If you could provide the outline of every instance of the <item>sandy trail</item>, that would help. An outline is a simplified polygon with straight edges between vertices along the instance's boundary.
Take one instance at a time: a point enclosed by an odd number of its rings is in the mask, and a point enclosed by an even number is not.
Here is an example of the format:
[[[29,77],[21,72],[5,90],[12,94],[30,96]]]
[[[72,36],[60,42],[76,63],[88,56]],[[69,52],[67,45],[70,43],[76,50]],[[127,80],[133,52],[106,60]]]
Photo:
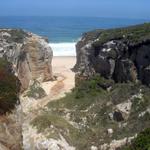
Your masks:
[[[27,118],[29,119],[31,115],[27,115],[28,114],[32,113],[31,117],[35,116],[33,114],[37,115],[38,112],[43,109],[48,102],[59,99],[65,96],[65,94],[71,91],[71,89],[73,89],[75,85],[75,73],[71,70],[73,67],[76,61],[76,57],[64,57],[66,56],[58,57],[58,56],[53,58],[52,67],[53,65],[53,74],[56,78],[56,80],[42,83],[42,87],[45,91],[47,95],[47,96],[43,98],[38,100],[30,99],[24,99],[22,102],[24,109],[25,114],[28,116]]]
[[[67,93],[71,91],[71,89],[73,89],[75,85],[75,73],[71,70],[74,66],[76,61],[76,57],[60,57],[56,56],[58,57],[54,57],[52,62],[53,70],[53,75],[56,76],[57,80],[55,81],[51,81],[46,83],[46,82],[42,84],[43,89],[45,90],[49,98],[49,101],[58,99],[66,95],[64,94]]]
[[[66,77],[61,75],[60,73],[59,75],[57,76],[62,78],[60,79],[58,79],[57,83],[52,87],[50,91],[50,95],[55,96],[59,95],[59,92],[60,94],[63,89],[65,85],[64,81],[66,80],[64,79],[68,79]]]
[[[42,87],[45,91],[47,95],[47,96],[41,99],[36,100],[28,97],[23,97],[25,96],[21,95],[21,102],[23,113],[23,120],[22,129],[23,141],[24,149],[28,150],[29,149],[36,149],[35,146],[39,141],[41,142],[44,140],[46,140],[44,135],[42,134],[37,133],[37,132],[36,128],[33,128],[30,123],[36,116],[40,115],[42,111],[46,109],[46,105],[51,101],[60,99],[60,98],[66,96],[64,95],[72,90],[70,89],[73,89],[75,85],[75,74],[71,70],[73,67],[76,61],[76,57],[54,57],[53,60],[52,64],[53,70],[53,75],[56,76],[56,80],[42,83]]]

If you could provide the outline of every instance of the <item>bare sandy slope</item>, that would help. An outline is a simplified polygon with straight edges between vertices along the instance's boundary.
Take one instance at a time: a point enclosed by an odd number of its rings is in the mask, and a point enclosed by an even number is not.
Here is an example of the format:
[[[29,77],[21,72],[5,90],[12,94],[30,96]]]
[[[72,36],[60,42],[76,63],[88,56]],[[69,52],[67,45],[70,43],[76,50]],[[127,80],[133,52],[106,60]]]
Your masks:
[[[56,80],[52,81],[44,82],[41,84],[47,95],[47,96],[41,99],[37,100],[30,98],[26,97],[22,98],[22,102],[23,108],[24,106],[23,112],[27,113],[34,112],[37,114],[37,109],[39,112],[40,108],[44,108],[44,107],[48,102],[59,99],[62,97],[64,97],[66,93],[70,92],[74,87],[75,85],[75,73],[71,70],[74,66],[76,62],[76,57],[68,56],[69,57],[64,56],[60,56],[59,58],[58,56],[53,58],[52,66],[53,70],[53,74],[56,78]],[[30,116],[29,117],[30,119]]]
[[[56,78],[56,81],[52,81],[43,83],[42,86],[44,90],[45,90],[47,94],[56,99],[59,97],[64,96],[65,93],[70,91],[75,85],[75,75],[73,71],[71,70],[74,66],[76,62],[76,57],[68,56],[57,56],[53,57],[52,65],[53,69],[53,74]]]
[[[23,95],[20,97],[23,110],[23,121],[22,128],[23,142],[24,148],[25,150],[32,149],[36,149],[35,147],[40,143],[41,143],[44,141],[46,141],[52,145],[56,144],[55,143],[55,141],[47,141],[47,140],[43,134],[39,134],[36,129],[37,128],[33,128],[30,123],[37,115],[40,115],[41,111],[45,109],[48,102],[59,99],[60,98],[66,95],[64,94],[70,92],[71,89],[74,88],[75,84],[75,78],[74,80],[75,74],[71,70],[76,62],[76,57],[65,57],[61,56],[63,57],[54,57],[53,60],[52,65],[53,71],[53,75],[56,76],[56,80],[42,83],[42,88],[46,91],[47,95],[47,96],[41,99],[35,100],[37,99],[30,98],[26,96],[24,97]],[[67,148],[68,147],[67,143],[63,141],[63,146],[64,144]],[[57,143],[60,141],[56,141]]]
[[[71,70],[75,64],[76,62],[76,57],[54,57],[53,60],[52,64],[53,68],[53,75],[56,76],[56,80],[42,83],[42,88],[46,91],[47,95],[47,96],[41,99],[36,100],[22,95],[20,98],[21,99],[21,103],[24,116],[23,117],[22,131],[23,139],[24,150],[32,149],[36,149],[35,147],[39,144],[37,143],[42,143],[43,140],[47,141],[47,140],[43,134],[38,134],[36,129],[32,127],[30,123],[37,115],[41,113],[42,110],[46,108],[47,103],[51,101],[56,100],[66,95],[64,94],[70,92],[71,89],[74,88],[75,84],[75,78],[74,80],[75,74]],[[67,147],[69,146],[65,144],[67,143],[63,141],[63,145],[66,145]],[[53,144],[56,142],[54,141],[52,144]],[[51,143],[49,140],[48,143]]]

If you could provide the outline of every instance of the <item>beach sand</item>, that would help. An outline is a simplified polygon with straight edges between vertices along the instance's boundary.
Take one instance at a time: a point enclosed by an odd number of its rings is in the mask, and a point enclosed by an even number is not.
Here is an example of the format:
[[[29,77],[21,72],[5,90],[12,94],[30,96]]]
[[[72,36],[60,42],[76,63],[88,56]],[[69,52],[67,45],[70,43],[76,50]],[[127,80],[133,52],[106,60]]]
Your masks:
[[[44,82],[42,85],[43,89],[46,91],[47,95],[50,95],[51,97],[55,97],[56,99],[60,97],[64,96],[64,94],[70,92],[71,89],[74,88],[75,84],[75,73],[71,70],[74,66],[76,62],[76,57],[74,56],[54,56],[52,62],[53,74],[55,78],[56,76],[56,81],[54,81]]]

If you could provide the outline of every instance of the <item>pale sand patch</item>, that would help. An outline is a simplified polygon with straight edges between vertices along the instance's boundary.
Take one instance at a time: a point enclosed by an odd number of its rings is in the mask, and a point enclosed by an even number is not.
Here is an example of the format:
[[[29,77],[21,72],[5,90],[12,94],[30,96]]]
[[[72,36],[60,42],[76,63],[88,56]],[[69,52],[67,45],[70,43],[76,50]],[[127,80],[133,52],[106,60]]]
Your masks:
[[[43,144],[47,147],[54,145],[55,147],[52,149],[57,149],[55,148],[58,144],[59,145],[63,147],[63,149],[73,150],[75,149],[71,147],[70,148],[68,143],[62,138],[60,140],[48,139],[45,138],[45,135],[37,133],[37,132],[36,128],[33,128],[30,123],[36,116],[40,114],[43,109],[47,110],[46,109],[46,107],[47,103],[53,100],[56,100],[66,95],[64,94],[70,92],[73,87],[74,89],[75,83],[75,73],[70,69],[72,69],[76,62],[76,57],[68,57],[62,56],[60,57],[54,57],[53,60],[52,64],[53,72],[54,76],[58,76],[56,81],[51,81],[42,83],[42,88],[46,91],[47,95],[47,96],[41,99],[37,100],[33,99],[34,98],[25,97],[22,95],[20,96],[21,104],[23,109],[23,113],[24,115],[22,129],[23,141],[23,145],[25,150],[34,149],[40,145]]]
[[[55,81],[51,81],[42,83],[42,86],[45,91],[46,91],[47,95],[50,95],[51,97],[58,98],[65,94],[66,93],[70,92],[71,89],[74,88],[75,84],[75,73],[71,70],[74,66],[76,62],[76,57],[74,56],[55,56],[52,61],[53,75],[57,77],[57,80]]]
[[[53,59],[52,65],[53,71],[53,75],[57,77],[58,78],[54,81],[50,81],[41,83],[42,88],[44,89],[47,95],[46,97],[37,100],[32,98],[26,97],[19,98],[22,99],[22,106],[24,107],[23,112],[27,114],[32,112],[33,114],[37,115],[37,111],[39,111],[43,108],[44,108],[47,103],[51,101],[59,99],[65,96],[66,93],[71,92],[71,88],[72,90],[75,86],[75,73],[71,70],[74,66],[76,62],[76,57],[71,56],[65,57],[67,56],[55,56]],[[30,116],[29,117],[30,119]]]

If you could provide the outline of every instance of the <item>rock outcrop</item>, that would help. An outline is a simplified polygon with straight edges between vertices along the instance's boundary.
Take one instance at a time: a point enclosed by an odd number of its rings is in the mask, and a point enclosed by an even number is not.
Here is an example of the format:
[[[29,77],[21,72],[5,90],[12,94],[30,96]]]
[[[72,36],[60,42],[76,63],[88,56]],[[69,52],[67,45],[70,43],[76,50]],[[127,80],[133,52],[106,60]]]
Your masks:
[[[30,99],[34,99],[31,97],[36,97],[36,99],[40,98],[45,96],[45,91],[39,86],[41,82],[51,80],[52,78],[52,68],[51,63],[53,54],[51,48],[49,47],[47,39],[41,37],[31,33],[18,29],[0,29],[0,150],[22,150],[24,142],[23,139],[23,130],[25,115],[30,118],[32,116],[28,116],[25,114],[23,114],[25,105],[24,107],[21,97],[22,95],[20,92],[27,90],[29,91],[24,93],[29,95]],[[34,85],[35,82],[39,84]],[[29,104],[29,101],[25,102]]]
[[[76,78],[78,80],[85,78],[88,78],[92,76],[97,73],[106,78],[107,79],[112,79],[116,82],[125,82],[132,81],[136,82],[138,80],[147,85],[150,85],[150,75],[149,77],[150,71],[150,24],[147,23],[145,24],[124,28],[105,30],[98,30],[90,32],[84,34],[82,38],[78,43],[76,47],[77,51],[77,62],[74,69],[77,73]]]
[[[22,91],[27,89],[29,85],[30,81],[36,79],[40,81],[47,81],[52,79],[52,69],[51,65],[52,57],[53,56],[52,51],[46,39],[43,38],[34,34],[17,29],[1,29],[0,32],[0,57],[4,57],[10,62],[13,64],[13,68],[15,73],[18,77],[21,83],[22,87]]]

